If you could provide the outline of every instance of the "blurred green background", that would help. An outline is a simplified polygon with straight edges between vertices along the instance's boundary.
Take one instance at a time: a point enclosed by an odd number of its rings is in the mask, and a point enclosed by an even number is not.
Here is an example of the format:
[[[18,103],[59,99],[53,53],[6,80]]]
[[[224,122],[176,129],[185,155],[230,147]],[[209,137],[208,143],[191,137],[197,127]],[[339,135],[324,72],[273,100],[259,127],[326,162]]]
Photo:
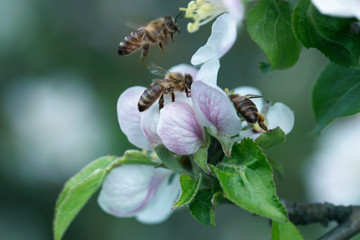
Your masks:
[[[201,28],[199,32],[190,34],[185,31],[188,20],[180,21],[181,34],[175,36],[175,42],[167,45],[163,54],[158,47],[152,47],[144,63],[139,64],[140,51],[124,58],[117,55],[118,44],[131,30],[125,24],[136,19],[143,22],[165,15],[176,15],[180,6],[185,7],[188,1],[144,0],[122,1],[118,0],[88,1],[10,0],[0,0],[0,61],[1,65],[0,72],[0,183],[0,239],[51,239],[53,212],[56,199],[65,181],[87,163],[100,156],[108,154],[122,155],[125,150],[133,148],[119,128],[117,120],[116,103],[119,96],[126,88],[136,85],[147,86],[153,77],[145,67],[150,61],[167,68],[180,63],[190,63],[191,55],[205,43],[210,34],[211,24]],[[310,104],[310,94],[313,83],[327,60],[316,51],[303,49],[298,63],[292,69],[264,74],[258,70],[259,61],[266,61],[264,54],[248,37],[245,27],[241,26],[237,41],[231,51],[222,58],[218,81],[220,87],[226,88],[249,85],[259,88],[266,99],[283,102],[295,111],[295,126],[286,143],[268,151],[269,156],[283,164],[285,174],[282,179],[276,178],[277,189],[280,197],[296,201],[307,201],[303,178],[306,159],[314,149],[314,138],[308,134],[316,126]],[[179,210],[166,222],[156,225],[144,225],[133,219],[118,219],[105,213],[97,206],[97,193],[83,209],[69,228],[64,239],[158,239],[270,239],[270,226],[267,220],[252,215],[234,206],[220,206],[216,211],[216,228],[204,227],[194,220],[187,210]],[[300,228],[306,238],[313,239],[324,230],[317,224]]]

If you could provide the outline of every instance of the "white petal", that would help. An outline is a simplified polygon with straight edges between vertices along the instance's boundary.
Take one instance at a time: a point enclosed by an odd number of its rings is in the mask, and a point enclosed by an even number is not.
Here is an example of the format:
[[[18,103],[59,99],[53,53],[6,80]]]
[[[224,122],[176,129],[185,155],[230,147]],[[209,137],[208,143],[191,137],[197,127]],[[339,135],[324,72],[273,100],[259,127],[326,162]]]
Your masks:
[[[166,219],[175,211],[171,209],[179,195],[180,189],[179,179],[179,175],[173,176],[169,175],[166,179],[164,179],[158,189],[156,194],[152,200],[143,211],[136,215],[137,220],[143,223],[150,224],[154,224],[162,222],[166,220]]]
[[[278,102],[271,106],[270,105],[268,112],[266,116],[266,120],[268,121],[268,129],[272,129],[278,126],[287,134],[291,131],[294,125],[294,119],[295,121],[294,113],[291,109],[284,104],[279,102]]]
[[[360,150],[358,141],[360,133],[360,114],[350,117],[338,119],[323,131],[319,139],[319,143],[314,154],[310,158],[306,166],[305,177],[310,192],[310,196],[313,200],[320,201],[328,201],[336,204],[351,205],[360,205],[360,193],[359,189],[360,177],[359,171],[360,167]]]
[[[232,17],[239,23],[243,20],[244,16],[244,7],[240,0],[222,0],[222,1],[224,5],[227,9],[227,10],[231,16]]]
[[[138,109],[138,102],[141,95],[145,89],[145,87],[136,86],[127,89],[126,91],[121,94],[118,100],[117,105],[117,111],[119,124],[121,129],[125,134],[130,142],[136,146],[150,151],[153,149],[150,143],[146,138],[142,132],[140,123],[141,121],[141,114]]]
[[[218,135],[222,135],[231,136],[238,134],[241,128],[241,122],[236,112],[235,108],[233,104],[225,92],[215,85],[208,84],[204,82],[200,81],[195,81],[192,86],[192,95],[193,105],[194,111],[201,125],[206,126],[215,126],[218,132]]]
[[[151,166],[139,165],[123,165],[111,171],[104,182],[98,199],[98,203],[104,211],[118,217],[130,217],[134,216],[144,209],[153,198],[155,196],[158,189],[163,180],[172,172],[162,168],[155,168]]]
[[[191,62],[194,66],[205,62],[209,60],[214,58],[218,59],[222,57],[232,46],[235,42],[237,34],[237,24],[235,20],[227,13],[222,14],[224,15],[219,16],[212,26],[212,32],[206,44],[198,49],[198,50],[192,57]]]
[[[218,59],[211,59],[203,64],[198,72],[196,80],[198,81],[198,80],[202,81],[215,85],[217,85],[217,77],[218,71],[220,67],[220,63]]]
[[[197,75],[197,69],[192,66],[188,64],[179,64],[172,67],[167,71],[172,72],[178,72],[184,74],[189,74],[195,79]]]
[[[262,134],[260,133],[254,133],[252,129],[248,129],[240,131],[240,139],[246,138],[250,138],[254,140]]]
[[[360,19],[360,0],[312,0],[312,2],[321,13],[325,15],[328,15],[340,17],[355,17],[359,19]]]
[[[157,132],[161,139],[164,145],[170,150],[178,154],[182,155],[186,155],[191,154],[197,151],[200,146],[204,144],[204,134],[203,129],[197,121],[194,114],[193,110],[189,104],[183,103],[173,102],[175,103],[170,103],[164,107],[161,111]]]
[[[157,134],[157,127],[160,115],[159,110],[159,105],[157,104],[153,104],[150,108],[142,113],[141,118],[141,128],[143,132],[147,139],[151,144],[156,145],[161,143],[161,139],[160,138]]]
[[[238,94],[244,96],[248,94],[253,95],[262,96],[262,95],[261,91],[256,88],[249,86],[243,86],[234,89],[235,94]],[[260,112],[262,111],[263,105],[264,100],[261,98],[251,98],[251,101],[253,101]]]

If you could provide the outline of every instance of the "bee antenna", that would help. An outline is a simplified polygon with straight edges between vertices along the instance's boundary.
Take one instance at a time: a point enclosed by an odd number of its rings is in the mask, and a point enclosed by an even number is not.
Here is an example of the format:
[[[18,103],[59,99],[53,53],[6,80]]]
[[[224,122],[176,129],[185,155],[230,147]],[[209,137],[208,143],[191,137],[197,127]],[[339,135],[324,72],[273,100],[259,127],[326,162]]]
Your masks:
[[[175,18],[175,22],[176,22],[180,19],[184,17],[185,13],[184,12],[180,12]]]

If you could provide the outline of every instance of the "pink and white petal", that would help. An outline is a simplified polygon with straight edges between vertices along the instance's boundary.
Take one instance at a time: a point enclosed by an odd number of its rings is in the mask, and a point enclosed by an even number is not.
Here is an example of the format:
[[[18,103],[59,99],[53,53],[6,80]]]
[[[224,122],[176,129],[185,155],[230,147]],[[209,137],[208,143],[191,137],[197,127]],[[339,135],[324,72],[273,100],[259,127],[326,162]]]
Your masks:
[[[175,102],[181,102],[189,104],[191,107],[192,105],[192,101],[190,97],[186,97],[186,96],[185,92],[175,92]],[[171,102],[170,100],[169,103]]]
[[[261,91],[256,88],[249,86],[243,86],[234,89],[235,94],[238,94],[244,96],[249,94],[252,95],[262,96],[262,95]],[[259,112],[261,112],[263,108],[263,104],[264,100],[261,98],[252,98],[251,101],[253,101],[257,107]]]
[[[108,213],[118,217],[130,217],[134,216],[145,208],[155,195],[162,181],[168,175],[170,171],[165,169],[156,169],[152,166],[140,165],[124,165],[111,171],[103,183],[102,189],[98,198],[98,203],[103,210]]]
[[[153,149],[150,143],[146,138],[143,133],[141,129],[141,114],[138,109],[138,102],[140,97],[146,88],[144,87],[137,86],[126,89],[120,96],[117,103],[117,111],[119,124],[121,129],[127,137],[129,141],[136,146],[140,148],[152,151]]]
[[[360,0],[326,0],[328,1],[320,0],[312,0],[312,2],[321,13],[325,15],[328,15],[340,17],[355,17],[360,20]]]
[[[283,130],[285,134],[288,134],[292,129],[294,125],[294,119],[295,121],[294,113],[291,109],[284,104],[279,102],[278,102],[271,106],[270,105],[268,112],[266,116],[266,119],[268,123],[268,128],[271,129],[275,128],[278,126]]]
[[[196,80],[198,81],[202,81],[215,85],[217,85],[217,79],[218,71],[220,67],[220,63],[218,59],[211,59],[203,64],[200,68],[198,72]]]
[[[148,141],[153,145],[161,144],[161,140],[157,133],[157,127],[160,115],[159,109],[159,105],[157,103],[152,105],[149,109],[143,112],[141,116],[141,128]]]
[[[243,20],[244,16],[244,7],[240,0],[222,0],[223,3],[230,15],[235,19],[237,23],[239,23]]]
[[[219,135],[232,136],[238,134],[241,128],[241,122],[237,114],[233,104],[225,92],[221,89],[215,85],[213,85],[200,81],[195,81],[192,86],[192,95],[193,105],[194,111],[201,125],[206,126],[215,126]]]
[[[175,211],[171,208],[175,203],[178,197],[180,192],[179,175],[177,175],[171,179],[171,183],[169,181],[172,176],[169,173],[169,176],[163,180],[156,193],[152,200],[143,211],[136,215],[137,220],[143,223],[148,224],[156,224],[164,221]]]
[[[212,26],[212,32],[206,44],[198,49],[196,53],[192,56],[191,63],[194,65],[198,65],[207,61],[214,58],[217,59],[221,58],[233,45],[235,42],[237,34],[237,22],[228,13],[224,13],[224,14],[218,17]]]
[[[157,132],[161,139],[164,145],[170,150],[180,155],[187,155],[191,154],[195,152],[204,144],[205,140],[204,131],[202,127],[198,122],[196,118],[193,110],[190,105],[185,103],[175,102],[166,105],[161,111]]]
[[[179,64],[172,67],[167,71],[172,72],[178,72],[184,74],[189,74],[194,78],[192,79],[196,79],[197,73],[198,70],[191,65],[187,64]]]

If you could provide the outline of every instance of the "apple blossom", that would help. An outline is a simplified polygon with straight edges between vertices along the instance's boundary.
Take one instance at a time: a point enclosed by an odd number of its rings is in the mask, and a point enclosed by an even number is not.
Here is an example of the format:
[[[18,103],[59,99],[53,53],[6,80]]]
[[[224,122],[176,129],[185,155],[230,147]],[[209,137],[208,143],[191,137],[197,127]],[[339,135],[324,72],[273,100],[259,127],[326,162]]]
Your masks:
[[[141,165],[124,165],[112,170],[104,181],[98,200],[100,207],[106,212],[117,217],[136,217],[139,222],[150,224],[159,223],[167,219],[173,211],[172,208],[180,192],[179,176],[174,177],[174,172],[163,168],[155,168],[151,166]]]
[[[265,119],[265,124],[268,129],[273,129],[279,127],[283,130],[285,134],[288,134],[292,129],[294,125],[294,112],[288,107],[284,104],[279,102],[272,104],[263,102],[263,99],[259,98],[254,98],[250,100],[252,100],[257,107],[259,113],[263,115]],[[260,136],[263,131],[259,125],[257,124],[250,126],[245,120],[243,129],[240,131],[239,138],[242,139],[246,137],[251,137],[249,138],[255,139]],[[249,86],[245,86],[243,87],[239,87],[234,90],[235,94],[246,95],[254,95],[261,96],[261,92],[257,89]]]
[[[137,104],[146,87],[136,86],[126,89],[120,96],[118,100],[117,107],[118,119],[121,130],[123,131],[131,143],[140,148],[151,151],[153,150],[152,145],[156,145],[161,143],[161,140],[157,134],[156,130],[159,118],[159,106],[157,101],[153,104],[151,108],[143,112],[139,112]],[[192,66],[185,64],[180,64],[169,69],[170,72],[190,73],[195,79],[198,71]],[[175,94],[177,102],[186,102],[191,103],[190,99],[186,98],[185,94],[176,92]],[[170,96],[164,96],[165,104],[171,101]]]
[[[124,92],[119,98],[117,108],[119,121],[121,129],[127,136],[130,142],[136,146],[148,150],[153,150],[152,146],[160,144],[164,144],[169,149],[178,154],[184,155],[194,153],[200,146],[204,144],[204,132],[202,126],[200,126],[192,108],[193,102],[191,98],[187,98],[184,93],[176,92],[175,95],[176,103],[184,103],[172,105],[170,96],[165,96],[165,106],[160,112],[158,102],[155,102],[147,111],[139,112],[137,107],[137,103],[141,95],[145,89],[144,87],[131,87]],[[207,81],[216,84],[217,78],[217,73],[220,66],[218,60],[213,60],[202,65],[199,71],[187,64],[179,64],[169,69],[169,72],[189,73],[194,77],[194,82],[199,81]],[[175,134],[167,134],[174,131],[181,133],[189,132],[188,140]],[[182,144],[178,145],[180,140]],[[158,123],[161,119],[161,124]],[[183,119],[185,115],[187,118]]]
[[[354,17],[360,20],[360,0],[326,0],[328,1],[320,0],[312,0],[312,2],[316,7],[322,14],[327,15],[338,17]]]
[[[355,116],[339,119],[325,129],[319,139],[317,151],[310,156],[305,170],[307,187],[310,199],[318,202],[328,201],[337,204],[349,205],[350,204],[360,204],[360,177],[359,173],[360,169],[360,150],[359,146],[360,124],[360,114]]]
[[[188,24],[187,28],[190,33],[197,31],[199,27],[209,22],[218,16],[224,13],[229,13],[231,17],[233,22],[238,23],[243,19],[244,15],[244,7],[240,0],[196,0],[194,1],[190,1],[187,8],[180,8],[180,10],[185,11],[185,18],[191,18],[195,21]]]

